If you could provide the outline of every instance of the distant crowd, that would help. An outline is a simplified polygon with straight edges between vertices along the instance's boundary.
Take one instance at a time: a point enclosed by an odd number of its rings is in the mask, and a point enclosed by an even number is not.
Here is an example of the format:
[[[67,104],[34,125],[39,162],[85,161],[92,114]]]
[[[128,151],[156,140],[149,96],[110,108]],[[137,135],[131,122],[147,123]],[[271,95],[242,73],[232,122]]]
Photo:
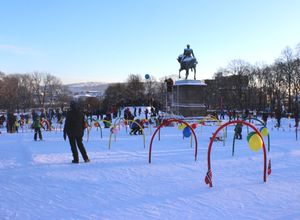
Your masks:
[[[68,111],[59,109],[46,111],[43,108],[38,111],[34,110],[30,113],[15,114],[12,112],[0,115],[0,128],[3,128],[5,123],[7,133],[19,132],[20,128],[24,129],[25,126],[32,128],[39,126],[45,130],[49,130],[53,129],[53,121],[57,125],[62,125]],[[94,115],[89,112],[84,112],[84,114],[86,121],[91,123],[94,119],[103,121],[105,128],[109,128],[113,118],[122,117],[126,120],[130,120],[131,121],[145,119],[144,121],[150,121],[150,123],[160,123],[162,117],[159,115],[159,111],[153,107],[136,107],[132,107],[118,108],[112,107],[110,111],[108,111],[104,114],[98,112]],[[250,112],[248,109],[242,111],[238,111],[229,109],[209,112],[209,114],[220,120],[225,120],[225,116],[230,121],[234,120],[245,119],[249,117],[253,117],[255,118],[260,117],[266,126],[269,117],[277,119],[277,127],[281,127],[281,117],[293,117],[295,121],[295,127],[298,127],[299,121],[299,113],[297,109],[291,114],[286,113],[282,108],[275,108],[273,112],[268,110],[261,112],[254,110]],[[37,124],[37,118],[41,122]]]

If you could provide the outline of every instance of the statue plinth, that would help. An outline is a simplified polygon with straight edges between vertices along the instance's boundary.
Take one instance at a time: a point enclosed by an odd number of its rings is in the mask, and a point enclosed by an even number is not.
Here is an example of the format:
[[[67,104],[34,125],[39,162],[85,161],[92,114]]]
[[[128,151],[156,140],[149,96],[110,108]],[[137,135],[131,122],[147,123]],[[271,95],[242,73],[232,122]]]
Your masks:
[[[173,86],[172,101],[172,105],[171,107],[173,112],[176,114],[182,115],[186,117],[190,117],[205,116],[207,108],[205,103],[206,95],[206,87],[207,85],[199,80],[177,80]]]

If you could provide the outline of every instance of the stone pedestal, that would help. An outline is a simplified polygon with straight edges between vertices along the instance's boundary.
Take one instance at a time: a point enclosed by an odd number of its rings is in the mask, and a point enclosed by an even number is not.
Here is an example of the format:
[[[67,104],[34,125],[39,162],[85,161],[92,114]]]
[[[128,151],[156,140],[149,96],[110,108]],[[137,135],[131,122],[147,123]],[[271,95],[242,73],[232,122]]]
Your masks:
[[[207,108],[205,103],[206,93],[206,84],[202,82],[199,80],[180,80],[175,82],[173,86],[172,99],[172,103],[171,107],[173,112],[176,114],[182,115],[186,117],[190,117],[205,116]]]

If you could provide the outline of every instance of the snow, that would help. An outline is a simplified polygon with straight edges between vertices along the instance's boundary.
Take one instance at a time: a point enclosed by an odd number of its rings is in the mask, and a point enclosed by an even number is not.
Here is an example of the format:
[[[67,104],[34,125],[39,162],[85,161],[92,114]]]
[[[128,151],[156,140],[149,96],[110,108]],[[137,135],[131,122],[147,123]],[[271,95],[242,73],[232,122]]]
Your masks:
[[[43,132],[43,141],[33,142],[33,134],[30,130],[13,134],[8,134],[1,128],[0,142],[0,219],[141,219],[300,219],[300,140],[296,141],[294,129],[287,126],[291,122],[285,118],[283,122],[283,129],[278,130],[272,127],[275,123],[274,119],[268,122],[271,139],[271,150],[268,154],[268,158],[272,160],[272,174],[267,178],[267,182],[263,182],[263,151],[255,152],[251,151],[246,142],[247,128],[243,126],[243,140],[236,141],[235,148],[235,155],[231,156],[233,132],[233,126],[228,126],[228,136],[224,147],[222,142],[214,142],[211,157],[213,181],[213,187],[209,188],[203,181],[207,171],[207,151],[210,135],[216,130],[218,126],[204,126],[195,130],[198,141],[198,159],[194,162],[194,142],[191,148],[189,137],[183,139],[182,132],[176,127],[162,127],[160,141],[155,137],[152,150],[152,164],[148,163],[149,146],[151,137],[150,130],[145,128],[146,146],[144,150],[142,136],[129,135],[123,126],[116,136],[116,140],[112,139],[111,147],[109,150],[109,129],[103,129],[103,138],[101,139],[99,130],[92,128],[88,142],[85,134],[84,143],[91,161],[90,163],[84,163],[81,157],[79,164],[71,164],[72,157],[68,141],[63,140],[61,131]],[[155,128],[151,128],[152,135]]]

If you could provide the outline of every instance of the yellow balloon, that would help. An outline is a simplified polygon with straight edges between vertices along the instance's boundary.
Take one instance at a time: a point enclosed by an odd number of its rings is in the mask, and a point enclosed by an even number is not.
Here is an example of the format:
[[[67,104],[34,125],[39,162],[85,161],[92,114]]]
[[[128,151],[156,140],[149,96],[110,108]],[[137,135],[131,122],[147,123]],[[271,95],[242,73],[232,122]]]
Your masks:
[[[267,127],[262,127],[264,128],[261,128],[260,132],[263,138],[264,137],[268,136],[268,131]]]
[[[262,149],[262,144],[263,144],[262,140],[258,134],[253,134],[249,139],[248,144],[251,150],[256,151],[256,152],[260,150],[261,147]]]
[[[179,130],[183,130],[186,126],[185,124],[180,124],[178,127]]]

